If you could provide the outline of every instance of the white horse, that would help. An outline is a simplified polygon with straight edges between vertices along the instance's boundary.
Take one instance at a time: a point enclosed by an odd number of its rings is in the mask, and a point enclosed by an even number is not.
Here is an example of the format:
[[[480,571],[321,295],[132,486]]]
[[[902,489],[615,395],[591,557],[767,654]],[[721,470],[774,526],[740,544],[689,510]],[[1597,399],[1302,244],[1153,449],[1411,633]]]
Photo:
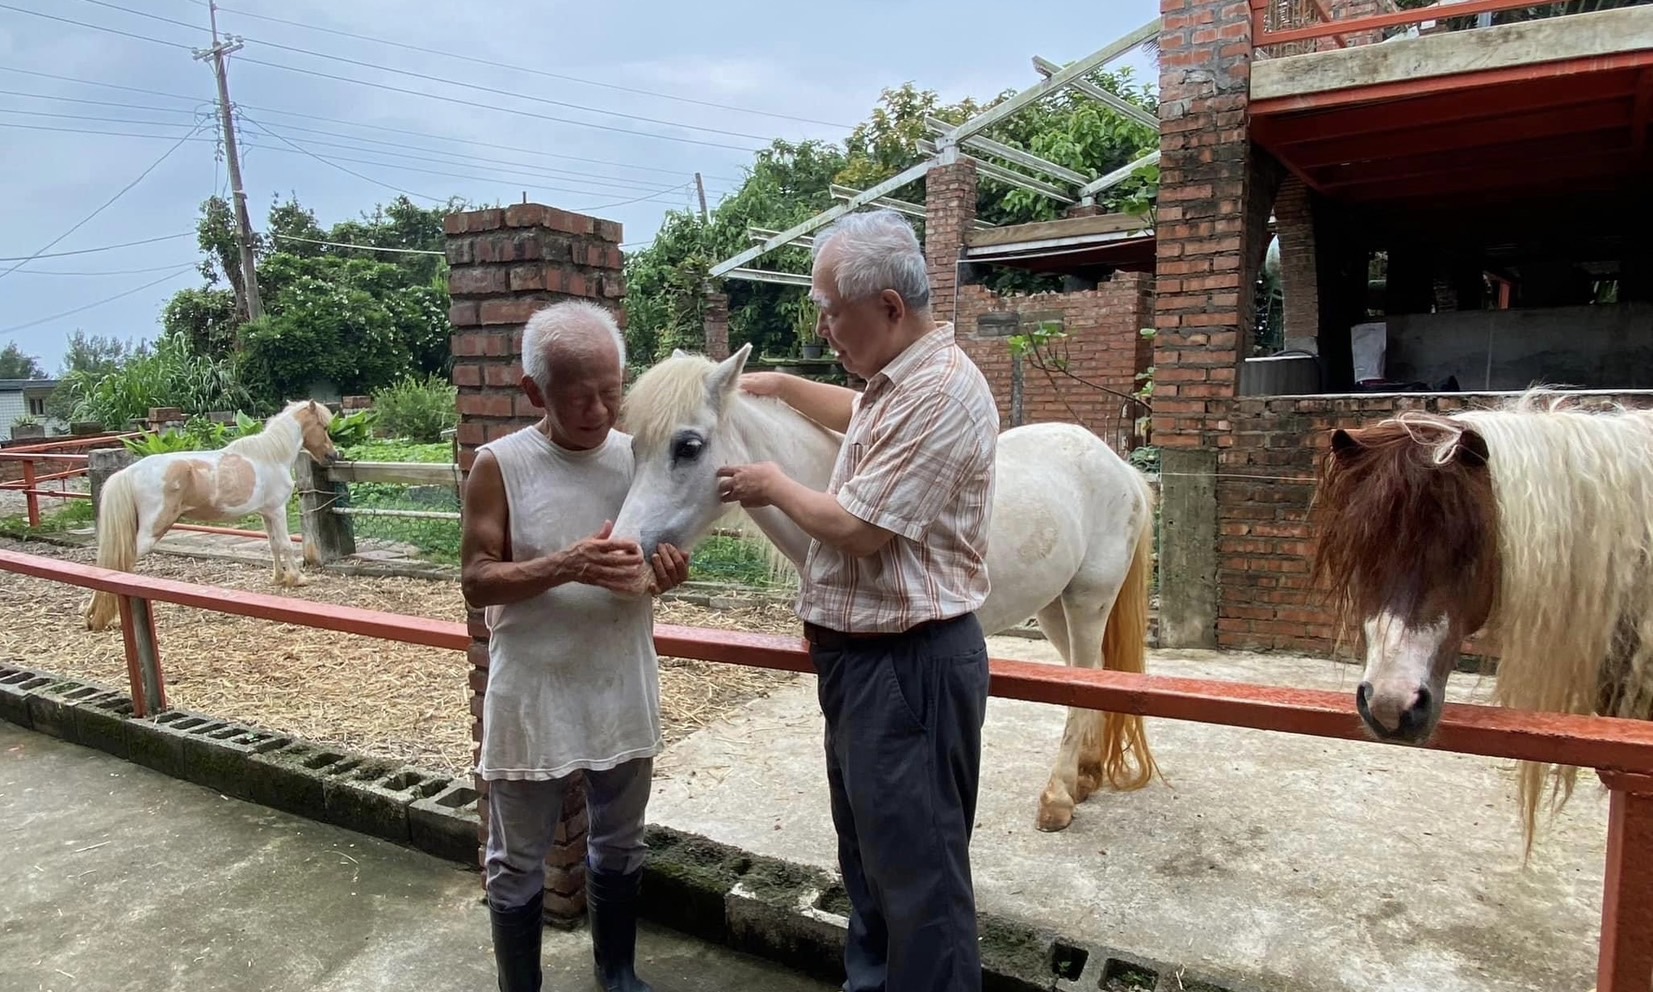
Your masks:
[[[263,519],[274,562],[274,583],[279,586],[304,585],[288,530],[286,507],[294,489],[293,466],[301,449],[319,464],[331,463],[339,457],[328,430],[333,415],[326,406],[311,400],[294,401],[268,420],[260,432],[240,437],[219,450],[167,452],[147,455],[110,476],[101,491],[97,516],[98,566],[129,572],[180,518],[209,521],[236,520],[254,512]],[[84,614],[88,630],[104,630],[118,613],[118,601],[112,593],[95,592]]]
[[[1144,672],[1153,538],[1152,492],[1143,476],[1088,430],[1072,424],[1044,423],[1017,427],[999,435],[987,561],[992,593],[977,615],[985,631],[996,632],[1034,617],[1067,664]],[[819,491],[826,488],[843,438],[776,399],[755,397],[737,388],[750,348],[749,344],[721,363],[680,351],[642,374],[626,396],[621,422],[633,436],[637,472],[612,534],[638,540],[647,555],[662,541],[688,550],[738,505],[720,501],[714,472],[722,465],[775,461],[788,476]],[[1140,716],[1070,709],[1059,755],[1040,800],[1037,823],[1042,830],[1061,830],[1071,822],[1075,805],[1105,783],[1124,792],[1146,786],[1157,772]],[[793,568],[801,567],[811,539],[773,506],[744,511]]]

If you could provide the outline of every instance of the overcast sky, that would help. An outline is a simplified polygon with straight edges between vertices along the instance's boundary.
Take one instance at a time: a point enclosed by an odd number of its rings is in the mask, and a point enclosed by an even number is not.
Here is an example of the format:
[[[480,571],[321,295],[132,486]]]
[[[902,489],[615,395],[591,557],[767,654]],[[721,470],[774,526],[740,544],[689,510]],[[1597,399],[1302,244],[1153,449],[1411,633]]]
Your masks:
[[[255,228],[261,228],[272,200],[294,192],[326,227],[405,191],[425,205],[454,194],[476,201],[531,199],[620,221],[628,244],[648,242],[665,212],[693,203],[693,173],[703,173],[711,202],[735,189],[752,152],[775,137],[838,139],[871,109],[881,89],[912,81],[951,100],[1031,85],[1034,54],[1062,63],[1083,56],[1156,16],[1158,0],[1049,0],[1034,9],[985,0],[850,2],[818,7],[773,2],[621,2],[610,5],[498,0],[421,4],[405,0],[229,0],[219,11],[220,30],[246,39],[230,66],[231,97],[242,109],[243,176]],[[66,337],[76,329],[135,340],[154,337],[165,301],[179,289],[201,284],[193,235],[105,251],[59,254],[191,232],[200,202],[228,184],[217,150],[213,74],[188,51],[209,41],[205,0],[8,0],[0,11],[0,203],[0,318],[0,345],[13,340],[56,373]],[[40,258],[8,271],[61,236]],[[1146,72],[1139,52],[1121,61]],[[98,215],[63,236],[118,193]]]

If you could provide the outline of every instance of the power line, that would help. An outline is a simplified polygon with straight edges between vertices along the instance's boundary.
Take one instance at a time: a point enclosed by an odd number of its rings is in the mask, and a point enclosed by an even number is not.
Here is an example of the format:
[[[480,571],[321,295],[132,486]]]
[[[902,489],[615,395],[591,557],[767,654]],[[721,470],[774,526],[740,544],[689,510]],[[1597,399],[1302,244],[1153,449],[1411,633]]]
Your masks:
[[[594,186],[603,186],[626,190],[644,190],[657,192],[667,188],[655,182],[617,177],[610,179],[598,178],[585,173],[536,167],[531,163],[509,162],[403,143],[361,138],[357,140],[383,145],[388,149],[402,149],[416,151],[432,151],[444,158],[395,152],[397,159],[430,162],[442,165],[481,166],[497,172],[528,176],[538,179],[552,179],[558,181],[573,181]],[[388,150],[362,147],[358,144],[312,139],[306,139],[307,145],[341,148],[355,152],[391,154]],[[353,137],[315,129],[284,125],[284,129],[331,135],[338,137]],[[269,125],[259,125],[267,130]]]
[[[192,264],[174,270],[167,275],[153,281],[107,298],[66,311],[0,330],[0,335],[12,334],[29,328],[61,319],[123,298],[160,284],[186,272],[195,270],[196,266]]]
[[[851,125],[720,103],[599,81],[409,44],[379,37],[315,25],[218,5],[217,10],[236,15],[420,53],[445,57],[460,61],[521,73],[724,110],[803,123],[818,124],[847,131],[854,130]],[[81,0],[85,2],[167,23],[199,30],[199,26],[159,15],[139,11],[103,0]],[[246,37],[247,41],[272,47],[325,58],[334,57],[272,42],[264,39]],[[582,105],[565,103],[560,105],[585,109]],[[198,0],[200,6],[207,6],[206,0]]]
[[[182,49],[190,50],[191,46],[182,43],[169,41],[101,25],[93,24],[29,9],[16,7],[6,4],[0,4],[0,9],[26,14],[73,25],[107,32],[130,38]]]
[[[238,102],[239,110],[283,116],[472,146],[516,152],[547,158],[581,162],[612,167],[681,175],[681,170],[541,151],[537,149],[442,136],[414,130]],[[16,72],[53,80],[129,91],[162,98],[186,101],[202,105],[212,101],[186,95],[120,85],[102,81],[0,66],[0,70]],[[171,113],[193,113],[199,111],[64,96],[0,90],[2,94],[38,99]],[[377,141],[366,137],[289,125],[292,130],[309,130],[315,133]],[[705,178],[731,183],[742,183],[744,179],[729,176],[706,174]]]
[[[80,128],[0,122],[0,128],[5,128],[94,135],[108,137],[133,137],[172,140],[176,134],[160,134],[136,132],[115,131],[93,128]],[[210,137],[197,137],[186,134],[185,141],[216,143],[217,139]]]
[[[286,144],[296,151],[357,178],[403,194],[435,202],[446,202],[446,198],[435,197],[405,189],[373,178],[355,171],[305,149],[285,137],[270,130],[257,121],[243,114],[243,117],[258,128],[260,133],[267,134]]]
[[[693,184],[693,180],[673,189],[664,190],[653,194],[615,202],[575,208],[577,212],[584,213],[627,205],[657,198],[668,193],[683,191]]]
[[[198,123],[172,145],[156,160],[113,196],[80,221],[25,260],[31,260],[66,238],[94,218],[139,183],[200,129],[202,125]],[[20,262],[0,274],[1,280],[21,266],[24,262]]]
[[[188,237],[195,237],[197,232],[193,230],[179,233],[98,247],[51,253],[39,252],[29,256],[0,257],[0,262],[24,262],[41,259],[76,256],[151,244]]]
[[[666,140],[748,152],[762,150],[684,137],[640,131],[592,122],[574,120],[444,96],[373,81],[344,76],[242,56],[240,62],[272,68],[488,110],[503,112],[569,125],[603,130],[659,140]],[[767,141],[766,137],[687,124],[644,118],[550,100],[440,77],[296,49],[291,49],[315,57],[344,62],[411,76],[460,88],[562,106],[569,106],[608,116],[627,117],[675,127]],[[0,8],[171,47],[194,51],[189,45],[0,3]],[[266,43],[273,47],[286,49],[292,47]]]
[[[43,276],[96,277],[120,275],[143,274],[164,271],[175,271],[180,267],[176,265],[161,266],[133,269],[93,271],[39,270],[26,268],[20,269],[21,275]],[[191,267],[197,263],[190,262]]]
[[[271,237],[281,240],[294,241],[332,247],[345,248],[357,250],[393,253],[446,256],[446,252],[434,250],[382,247],[314,239],[275,232],[271,232]]]

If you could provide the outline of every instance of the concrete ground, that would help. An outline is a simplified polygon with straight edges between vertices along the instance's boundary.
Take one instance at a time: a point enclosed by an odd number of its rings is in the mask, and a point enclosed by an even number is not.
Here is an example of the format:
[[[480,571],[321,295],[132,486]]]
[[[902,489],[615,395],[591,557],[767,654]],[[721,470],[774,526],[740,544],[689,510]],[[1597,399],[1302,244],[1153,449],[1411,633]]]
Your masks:
[[[1037,797],[1048,776],[1066,714],[1056,707],[995,698],[989,705],[974,863],[980,908],[1049,926],[1075,939],[1279,992],[1583,992],[1593,986],[1602,887],[1606,801],[1593,775],[1586,773],[1566,810],[1540,834],[1531,865],[1524,867],[1510,765],[1491,759],[1161,720],[1149,720],[1150,741],[1167,782],[1132,794],[1102,793],[1083,804],[1071,828],[1051,835],[1033,828]],[[806,680],[676,744],[659,763],[650,820],[767,855],[835,869],[813,678]],[[1332,662],[1275,656],[1156,652],[1149,666],[1154,673],[1352,691],[1359,671]],[[992,656],[1054,662],[1058,657],[1042,640],[990,638]],[[1448,691],[1454,700],[1483,701],[1491,681],[1459,674]]]
[[[486,912],[477,875],[409,849],[234,800],[102,754],[0,722],[0,985],[9,990],[99,992],[150,990],[316,992],[419,989],[434,992],[496,989]],[[827,987],[722,949],[647,927],[639,940],[639,972],[661,992],[827,992]],[[547,992],[592,989],[588,932],[546,930],[543,946]]]

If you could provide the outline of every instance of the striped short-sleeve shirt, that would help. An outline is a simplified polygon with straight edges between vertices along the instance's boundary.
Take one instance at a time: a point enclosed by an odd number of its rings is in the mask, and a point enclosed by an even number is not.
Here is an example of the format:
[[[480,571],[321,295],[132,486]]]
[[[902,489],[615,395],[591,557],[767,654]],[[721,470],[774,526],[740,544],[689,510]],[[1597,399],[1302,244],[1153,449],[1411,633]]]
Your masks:
[[[804,622],[847,633],[900,632],[921,623],[963,615],[979,608],[990,590],[985,558],[994,482],[994,462],[999,422],[996,404],[984,376],[955,341],[952,324],[944,323],[909,347],[872,377],[858,399],[827,489],[848,512],[892,532],[896,535],[874,554],[860,558],[813,541],[802,570],[797,613]]]

